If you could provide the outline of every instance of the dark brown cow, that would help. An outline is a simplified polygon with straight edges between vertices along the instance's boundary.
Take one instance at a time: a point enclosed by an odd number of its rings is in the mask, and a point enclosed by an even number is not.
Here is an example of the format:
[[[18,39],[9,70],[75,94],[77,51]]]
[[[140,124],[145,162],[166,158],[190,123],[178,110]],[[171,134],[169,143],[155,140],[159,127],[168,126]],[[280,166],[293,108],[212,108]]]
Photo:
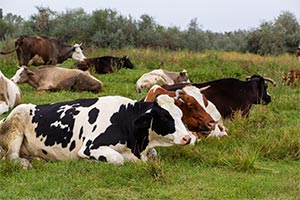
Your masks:
[[[233,78],[226,78],[207,82],[201,83],[192,83],[195,87],[201,88],[209,86],[203,93],[207,98],[210,101],[216,106],[218,110],[221,114],[223,118],[228,118],[233,119],[236,111],[241,111],[243,117],[247,117],[251,108],[253,104],[260,104],[262,103],[267,104],[271,102],[271,96],[267,92],[267,85],[264,81],[269,81],[275,85],[275,83],[272,79],[263,77],[259,75],[254,75],[251,77],[247,78],[247,80],[243,81]],[[161,86],[166,89],[174,91],[183,87],[188,84],[181,84],[167,85]]]
[[[80,69],[86,71],[84,70],[89,70],[87,69],[93,70],[97,73],[101,74],[112,73],[114,69],[127,68],[131,69],[134,68],[134,65],[133,65],[127,55],[120,58],[119,57],[105,56],[102,57],[88,58],[76,63],[75,66]]]
[[[56,39],[43,36],[38,36],[24,35],[19,37],[15,43],[15,48],[7,52],[0,52],[3,55],[11,53],[15,51],[17,52],[18,61],[20,66],[39,65],[46,64],[55,65],[63,62],[69,58],[73,58],[73,59],[82,61],[86,58],[83,54],[79,44],[71,45],[61,42]]]
[[[102,82],[97,79],[89,74],[89,72],[84,72],[80,70],[76,69],[69,69],[53,66],[46,65],[38,68],[33,68],[29,69],[27,66],[22,66],[11,79],[14,82],[19,84],[22,83],[27,83],[31,85],[35,90],[40,91],[56,91],[66,89],[78,91],[85,91],[100,92],[102,89]]]

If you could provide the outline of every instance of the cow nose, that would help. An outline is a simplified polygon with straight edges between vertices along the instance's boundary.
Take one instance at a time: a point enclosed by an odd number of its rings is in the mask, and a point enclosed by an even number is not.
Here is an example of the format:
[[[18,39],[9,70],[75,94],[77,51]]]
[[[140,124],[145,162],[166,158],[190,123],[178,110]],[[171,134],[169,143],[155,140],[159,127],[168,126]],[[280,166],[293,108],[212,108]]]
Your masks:
[[[191,141],[191,137],[188,135],[184,136],[182,139],[182,143],[185,145],[189,144]]]
[[[207,123],[207,128],[208,126],[209,130],[214,130],[216,125],[216,122],[212,120],[213,121],[211,121]]]

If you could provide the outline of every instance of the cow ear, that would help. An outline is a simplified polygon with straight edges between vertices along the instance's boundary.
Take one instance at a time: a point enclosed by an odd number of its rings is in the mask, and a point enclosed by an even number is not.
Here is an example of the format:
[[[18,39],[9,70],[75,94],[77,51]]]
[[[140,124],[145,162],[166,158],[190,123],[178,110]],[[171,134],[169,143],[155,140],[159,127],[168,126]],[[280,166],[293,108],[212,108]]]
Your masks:
[[[138,128],[150,128],[152,117],[153,116],[149,113],[145,113],[143,114],[136,119],[134,121],[134,126]]]
[[[34,72],[27,67],[24,68],[26,72],[26,74],[32,76],[30,75],[34,75]]]

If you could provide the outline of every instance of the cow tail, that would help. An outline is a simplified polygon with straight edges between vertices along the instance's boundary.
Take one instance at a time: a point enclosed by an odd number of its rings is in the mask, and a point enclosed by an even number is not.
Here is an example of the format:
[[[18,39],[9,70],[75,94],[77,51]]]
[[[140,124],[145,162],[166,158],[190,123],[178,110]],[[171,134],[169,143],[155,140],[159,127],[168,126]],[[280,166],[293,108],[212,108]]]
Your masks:
[[[23,41],[24,37],[22,36],[17,40],[16,40],[15,44],[15,48],[11,50],[4,52],[5,51],[0,51],[1,56],[2,55],[6,55],[11,53],[17,50],[20,46]]]
[[[3,55],[9,54],[17,50],[18,47],[17,47],[13,49],[5,52],[4,51],[0,51],[0,54]]]

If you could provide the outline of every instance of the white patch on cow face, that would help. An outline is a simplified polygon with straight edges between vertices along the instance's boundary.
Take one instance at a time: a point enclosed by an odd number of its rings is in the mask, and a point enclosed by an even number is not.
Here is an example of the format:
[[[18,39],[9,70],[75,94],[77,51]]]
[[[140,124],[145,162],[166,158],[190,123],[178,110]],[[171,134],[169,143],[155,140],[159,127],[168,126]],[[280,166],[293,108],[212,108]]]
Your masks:
[[[24,67],[20,67],[16,72],[16,74],[11,78],[11,82],[12,80],[13,82],[18,84],[20,82],[21,76],[21,75],[24,71],[25,70]]]
[[[73,46],[75,48],[73,54],[72,53],[72,58],[76,60],[83,61],[85,58],[86,60],[86,58],[83,53],[80,47],[82,45],[76,44]]]
[[[203,98],[204,98],[202,94],[198,88],[194,86],[185,86],[183,89],[185,92],[191,96],[193,96],[198,102],[206,111],[212,118],[216,123],[217,121],[217,126],[215,126],[215,129],[211,131],[208,137],[218,137],[227,136],[226,128],[224,127],[221,115],[214,104],[211,102],[207,100],[208,101],[208,105],[206,107]],[[222,130],[218,127],[222,127]]]
[[[5,103],[7,102],[0,102],[0,115],[6,112],[8,112],[9,108],[7,104]]]
[[[168,146],[172,144],[179,144],[183,145],[189,143],[191,138],[189,132],[186,128],[181,119],[182,119],[183,114],[179,107],[175,106],[174,99],[170,97],[167,95],[161,95],[157,97],[157,103],[163,108],[168,111],[173,118],[175,122],[175,132],[164,136],[165,142],[170,144],[164,144],[166,145],[160,144],[160,145],[164,146]],[[189,140],[189,142],[188,143],[185,141]]]

